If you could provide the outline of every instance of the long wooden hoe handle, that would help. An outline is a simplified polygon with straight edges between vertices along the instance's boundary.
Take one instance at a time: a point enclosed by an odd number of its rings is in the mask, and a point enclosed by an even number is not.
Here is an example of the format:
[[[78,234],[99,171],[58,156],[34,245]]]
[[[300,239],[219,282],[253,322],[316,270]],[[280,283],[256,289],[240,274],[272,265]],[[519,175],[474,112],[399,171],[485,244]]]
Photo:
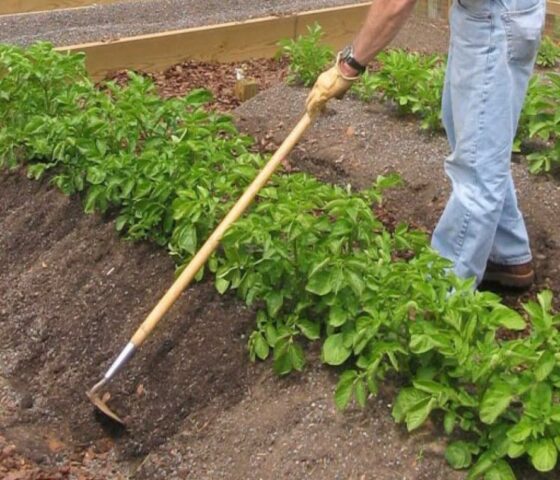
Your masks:
[[[122,423],[121,419],[109,410],[103,401],[98,397],[98,393],[105,383],[111,379],[124,365],[150,334],[165,314],[191,282],[197,273],[218,246],[225,232],[243,213],[251,203],[259,191],[267,182],[282,161],[289,153],[312,122],[312,119],[306,112],[298,123],[240,198],[195,255],[184,270],[150,313],[134,334],[129,342],[106,372],[103,379],[88,392],[88,396],[97,407],[113,418]]]
[[[289,153],[311,123],[311,119],[306,113],[301,119],[258,175],[254,180],[195,255],[187,266],[140,326],[131,339],[131,343],[138,347],[144,342],[161,319],[187,287],[200,269],[218,246],[225,232],[245,211],[258,193],[267,182],[282,161]]]

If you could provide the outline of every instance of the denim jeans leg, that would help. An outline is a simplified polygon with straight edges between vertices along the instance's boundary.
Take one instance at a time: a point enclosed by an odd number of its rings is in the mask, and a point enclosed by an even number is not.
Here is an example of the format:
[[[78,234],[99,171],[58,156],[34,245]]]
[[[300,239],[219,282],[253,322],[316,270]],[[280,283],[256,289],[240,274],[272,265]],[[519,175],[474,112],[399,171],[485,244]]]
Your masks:
[[[530,77],[532,73],[538,49],[545,16],[545,2],[541,0],[522,0],[518,1],[502,0],[504,11],[500,17],[506,31],[509,73],[512,79],[512,132],[516,132]],[[531,254],[528,235],[522,215],[518,207],[513,181],[510,180],[502,214],[499,222],[490,257],[493,262],[500,264],[514,265],[531,261]]]
[[[453,262],[455,272],[458,276],[466,278],[474,276],[480,282],[496,236],[497,228],[507,194],[510,180],[510,162],[512,130],[511,80],[506,73],[507,61],[506,35],[504,29],[498,28],[494,2],[485,2],[478,0],[461,0],[455,2],[451,14],[451,36],[443,114],[453,151],[446,161],[445,170],[452,183],[452,194],[432,237],[432,245],[440,254]]]
[[[512,180],[509,180],[504,206],[498,224],[494,241],[489,257],[492,262],[503,265],[519,265],[531,261],[532,257],[530,247],[528,235],[523,217],[518,207],[514,184]]]
[[[453,261],[455,274],[466,278],[476,276],[477,283],[481,281],[488,258],[507,264],[523,263],[531,258],[526,228],[517,204],[510,166],[512,144],[529,77],[532,69],[544,17],[544,0],[456,0],[452,9],[450,51],[443,98],[443,120],[452,151],[444,166],[452,184],[452,194],[432,237],[432,246],[443,256]]]

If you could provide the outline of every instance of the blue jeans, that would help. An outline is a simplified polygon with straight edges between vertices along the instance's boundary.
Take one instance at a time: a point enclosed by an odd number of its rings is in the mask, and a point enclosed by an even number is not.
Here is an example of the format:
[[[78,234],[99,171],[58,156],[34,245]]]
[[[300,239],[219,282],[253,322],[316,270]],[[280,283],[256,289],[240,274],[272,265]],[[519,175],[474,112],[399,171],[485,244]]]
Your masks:
[[[432,237],[432,245],[442,256],[451,260],[456,274],[462,278],[476,277],[477,285],[482,279],[487,261],[505,265],[518,265],[532,260],[526,227],[518,206],[511,171],[512,146],[528,84],[538,49],[545,17],[545,0],[455,0],[450,15],[451,33],[449,55],[443,97],[443,121],[452,152],[445,162],[445,170],[452,183],[452,193]]]

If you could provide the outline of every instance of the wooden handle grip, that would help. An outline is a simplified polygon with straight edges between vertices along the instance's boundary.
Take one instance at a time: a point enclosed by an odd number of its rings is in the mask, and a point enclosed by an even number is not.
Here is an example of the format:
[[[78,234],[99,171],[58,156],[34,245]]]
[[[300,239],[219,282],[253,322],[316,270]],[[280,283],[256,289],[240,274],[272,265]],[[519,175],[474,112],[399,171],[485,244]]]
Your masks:
[[[258,175],[196,254],[187,266],[140,326],[131,339],[131,343],[138,347],[144,342],[161,319],[187,287],[200,269],[218,246],[225,232],[243,213],[251,203],[259,191],[268,181],[281,162],[289,153],[312,122],[307,112],[301,119]]]

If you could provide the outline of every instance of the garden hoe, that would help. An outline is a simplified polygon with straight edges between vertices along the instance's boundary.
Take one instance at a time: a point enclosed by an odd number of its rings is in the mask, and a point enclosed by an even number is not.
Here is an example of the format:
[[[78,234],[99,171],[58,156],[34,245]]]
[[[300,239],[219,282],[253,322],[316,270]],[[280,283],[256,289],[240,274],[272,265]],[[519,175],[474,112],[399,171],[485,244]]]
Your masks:
[[[140,326],[102,378],[87,394],[91,402],[105,415],[123,425],[126,423],[107,406],[106,397],[100,396],[101,390],[122,368],[147,338],[158,323],[186,288],[217,247],[226,230],[240,217],[260,190],[267,182],[282,161],[292,149],[312,122],[312,118],[306,112],[298,123],[244,193],[203,245],[171,287],[165,294]]]

